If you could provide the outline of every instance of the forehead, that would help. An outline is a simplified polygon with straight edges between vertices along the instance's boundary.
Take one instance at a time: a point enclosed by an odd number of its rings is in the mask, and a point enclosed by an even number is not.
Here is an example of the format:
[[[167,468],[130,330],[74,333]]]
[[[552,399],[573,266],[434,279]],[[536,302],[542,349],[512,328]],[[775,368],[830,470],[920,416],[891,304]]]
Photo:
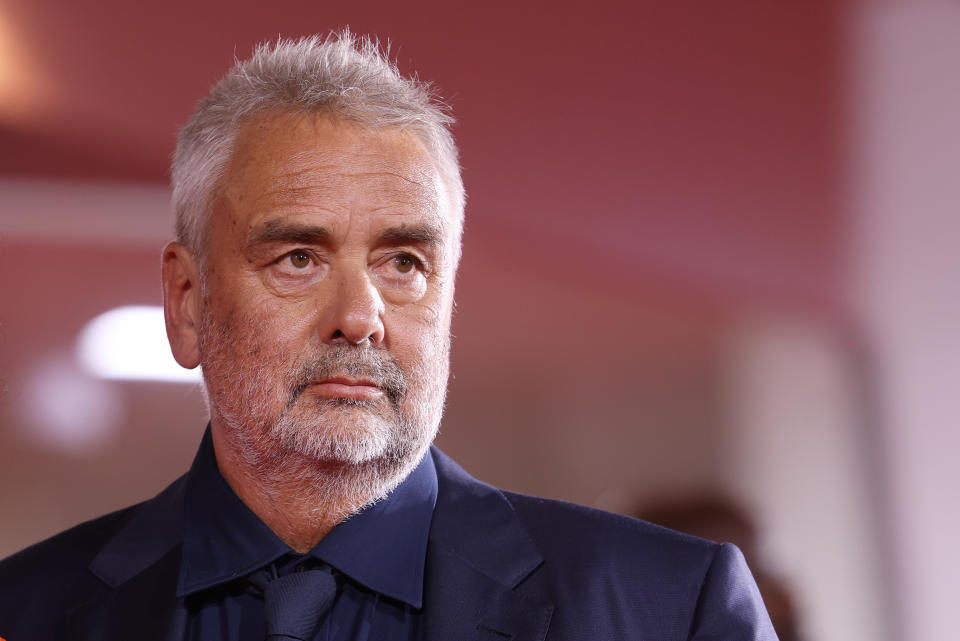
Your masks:
[[[361,213],[416,214],[445,229],[450,227],[449,209],[440,176],[422,143],[412,134],[395,128],[369,129],[325,116],[302,114],[263,114],[242,126],[221,185],[221,194],[234,214],[248,224],[254,224],[263,217],[287,213],[305,214],[325,212],[329,214]]]

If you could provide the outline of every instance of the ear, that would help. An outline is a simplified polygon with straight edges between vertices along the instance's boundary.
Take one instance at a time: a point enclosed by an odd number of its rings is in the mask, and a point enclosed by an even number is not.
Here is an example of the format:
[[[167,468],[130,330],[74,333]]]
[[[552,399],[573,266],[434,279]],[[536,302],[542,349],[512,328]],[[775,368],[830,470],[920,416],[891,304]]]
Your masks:
[[[162,256],[162,281],[164,310],[167,336],[175,360],[182,366],[188,369],[193,369],[200,364],[199,341],[199,331],[201,300],[199,267],[192,253],[183,245],[177,242],[170,242],[164,248]]]

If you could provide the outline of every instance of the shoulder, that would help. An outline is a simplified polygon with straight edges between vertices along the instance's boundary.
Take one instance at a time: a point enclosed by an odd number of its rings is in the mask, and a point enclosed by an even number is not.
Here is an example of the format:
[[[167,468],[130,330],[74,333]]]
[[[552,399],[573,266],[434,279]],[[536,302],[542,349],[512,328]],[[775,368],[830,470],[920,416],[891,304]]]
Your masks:
[[[568,503],[507,492],[503,492],[545,557],[541,571],[531,577],[531,587],[552,594],[557,603],[583,604],[601,615],[610,635],[620,630],[643,630],[649,637],[666,639],[737,638],[772,641],[776,638],[754,581],[739,549],[731,544],[719,544],[660,527],[650,523]],[[555,614],[559,627],[572,630],[583,624],[579,610],[558,609]]]
[[[711,568],[724,546],[636,519],[574,504],[504,491],[504,495],[513,507],[518,518],[543,555],[544,562],[538,577],[552,590],[586,599],[599,595],[615,595],[624,602],[654,604],[661,613],[675,612],[678,619],[689,619]]]
[[[641,520],[563,501],[543,498],[507,491],[502,491],[526,529],[548,557],[561,554],[563,558],[587,560],[595,567],[609,565],[619,568],[630,565],[651,570],[661,566],[672,573],[683,572],[705,573],[720,547],[716,543],[678,532]]]
[[[650,570],[661,568],[674,574],[691,572],[703,576],[717,551],[717,544],[636,519],[563,501],[533,496],[496,488],[473,478],[442,452],[433,449],[440,483],[440,504],[455,512],[459,520],[479,521],[478,514],[496,514],[502,519],[504,515],[486,507],[503,502],[526,535],[542,553],[547,562],[553,559],[563,559],[565,568],[586,564],[596,569],[608,568],[612,570],[641,567]]]
[[[35,636],[28,638],[45,638],[36,630],[56,619],[51,614],[60,613],[104,586],[89,570],[88,566],[101,548],[129,519],[137,506],[132,506],[83,523],[24,549],[0,561],[0,621],[4,622],[6,634],[13,635],[10,624],[31,622]]]
[[[33,581],[53,578],[48,576],[41,576],[36,570],[47,567],[56,568],[64,574],[86,569],[97,552],[110,537],[125,523],[137,506],[131,506],[82,523],[47,539],[32,545],[0,561],[0,586],[9,585],[10,581],[27,580]]]
[[[515,589],[521,594],[548,600],[555,605],[551,630],[563,630],[571,638],[640,638],[663,639],[740,638],[759,640],[775,639],[753,580],[738,549],[730,544],[719,544],[671,530],[644,521],[562,501],[500,490],[471,478],[451,460],[435,453],[441,482],[441,494],[459,521],[468,523],[455,531],[466,537],[473,530],[484,532],[484,537],[470,539],[473,546],[484,546],[486,537],[494,541],[499,555],[508,556],[508,546],[525,539],[536,549],[540,562]],[[492,515],[500,521],[481,523]],[[514,523],[506,529],[502,525],[505,521]],[[503,505],[499,512],[490,506]]]

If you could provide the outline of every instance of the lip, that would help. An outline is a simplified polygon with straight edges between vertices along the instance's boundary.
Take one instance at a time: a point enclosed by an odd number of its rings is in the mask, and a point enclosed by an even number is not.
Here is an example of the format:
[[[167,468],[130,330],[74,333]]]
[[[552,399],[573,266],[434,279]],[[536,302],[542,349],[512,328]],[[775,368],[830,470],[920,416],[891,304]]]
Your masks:
[[[326,398],[338,398],[360,400],[374,400],[380,398],[384,395],[383,390],[373,382],[367,379],[357,379],[346,377],[334,377],[312,382],[310,388],[316,395]]]

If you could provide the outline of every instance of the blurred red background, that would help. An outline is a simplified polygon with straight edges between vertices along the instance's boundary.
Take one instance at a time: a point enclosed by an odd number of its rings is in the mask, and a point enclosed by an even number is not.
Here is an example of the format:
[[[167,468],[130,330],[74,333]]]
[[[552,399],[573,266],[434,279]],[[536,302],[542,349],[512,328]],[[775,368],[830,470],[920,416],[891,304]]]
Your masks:
[[[453,376],[439,444],[479,477],[508,488],[629,512],[648,501],[720,489],[748,508],[760,529],[759,560],[793,589],[806,639],[942,639],[944,583],[935,520],[948,510],[931,492],[957,477],[934,452],[958,416],[951,394],[912,375],[954,350],[956,304],[930,305],[955,281],[958,262],[944,243],[956,229],[954,192],[939,190],[906,159],[931,157],[931,149],[958,139],[947,107],[928,110],[929,101],[903,96],[937,95],[956,47],[957,7],[923,11],[844,3],[367,3],[341,6],[277,2],[0,1],[0,557],[56,530],[150,495],[185,469],[206,421],[197,388],[170,383],[96,381],[78,368],[74,356],[77,333],[97,314],[122,304],[159,304],[159,249],[172,231],[165,174],[177,131],[212,83],[257,42],[344,27],[388,41],[402,70],[432,81],[453,108],[468,194],[466,245],[457,290]],[[945,135],[920,138],[900,123],[949,124]]]

